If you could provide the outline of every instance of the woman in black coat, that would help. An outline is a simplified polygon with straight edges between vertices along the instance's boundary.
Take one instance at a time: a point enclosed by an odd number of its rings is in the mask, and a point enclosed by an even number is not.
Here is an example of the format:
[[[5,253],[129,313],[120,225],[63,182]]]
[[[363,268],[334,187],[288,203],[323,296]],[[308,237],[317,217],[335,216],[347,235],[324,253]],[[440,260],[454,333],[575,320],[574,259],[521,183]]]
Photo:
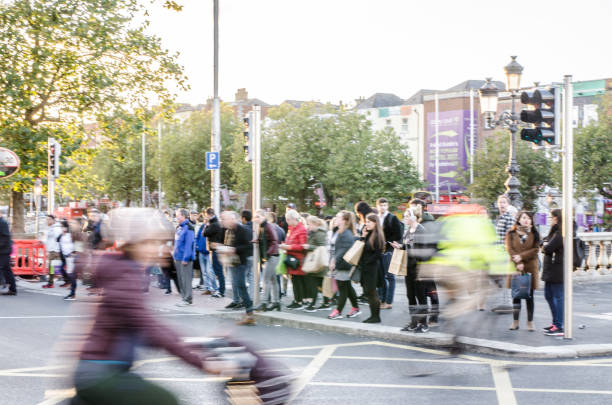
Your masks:
[[[551,325],[545,329],[547,335],[556,336],[563,336],[564,302],[564,255],[562,231],[562,215],[560,209],[553,209],[550,215],[552,226],[547,237],[545,238],[542,247],[544,255],[542,279],[545,283],[545,297],[550,307],[553,320]]]
[[[380,323],[380,303],[377,291],[377,287],[382,283],[382,270],[380,264],[380,260],[385,247],[385,240],[384,235],[379,218],[376,214],[368,214],[361,235],[361,240],[365,242],[364,249],[358,264],[362,285],[364,289],[364,295],[367,297],[371,312],[371,316],[362,322],[366,323]]]

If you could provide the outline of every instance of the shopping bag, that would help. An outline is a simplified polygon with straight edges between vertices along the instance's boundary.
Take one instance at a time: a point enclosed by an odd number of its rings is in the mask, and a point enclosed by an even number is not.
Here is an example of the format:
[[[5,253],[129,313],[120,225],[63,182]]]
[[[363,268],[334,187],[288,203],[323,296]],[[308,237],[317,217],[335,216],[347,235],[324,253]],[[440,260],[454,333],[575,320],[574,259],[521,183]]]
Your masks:
[[[354,243],[348,251],[344,254],[343,259],[348,263],[355,266],[358,265],[360,259],[364,249],[365,244],[362,240],[358,240],[354,242]]]
[[[288,254],[286,254],[284,260],[283,260],[286,267],[287,267],[294,270],[298,269],[300,266],[300,260],[296,257],[292,255]]]
[[[287,270],[285,262],[286,255],[285,253],[281,253],[279,257],[279,261],[277,267],[276,265],[275,271],[277,275],[285,275],[287,274]]]
[[[392,258],[390,263],[388,272],[399,276],[403,276],[407,275],[407,251],[402,249],[394,249]]]
[[[315,273],[319,272],[328,266],[329,260],[329,253],[326,246],[319,246],[313,251],[308,253],[305,258],[302,268],[302,271],[306,273]]]
[[[322,295],[325,297],[329,298],[333,297],[334,293],[332,284],[332,280],[330,277],[326,276],[323,278],[322,285]]]
[[[531,273],[524,273],[522,274],[516,274],[512,276],[511,283],[511,290],[513,299],[527,299],[531,297]]]

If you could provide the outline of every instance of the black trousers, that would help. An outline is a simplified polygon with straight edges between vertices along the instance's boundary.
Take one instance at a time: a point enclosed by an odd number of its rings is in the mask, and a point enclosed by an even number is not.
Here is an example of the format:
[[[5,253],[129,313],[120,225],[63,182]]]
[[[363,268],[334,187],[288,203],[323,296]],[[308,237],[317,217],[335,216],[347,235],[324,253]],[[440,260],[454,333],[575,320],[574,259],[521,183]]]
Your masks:
[[[530,293],[530,298],[526,299],[528,321],[531,322],[533,321],[534,309],[534,292],[532,289]],[[519,321],[519,316],[521,309],[521,299],[513,299],[513,318],[515,321]]]
[[[306,290],[306,294],[305,298],[308,298],[312,300],[312,305],[314,306],[316,302],[318,296],[319,290],[318,288],[322,286],[322,282],[323,278],[314,276],[308,274],[304,276],[305,278]]]
[[[179,293],[181,292],[179,285],[177,273],[173,263],[168,267],[162,268],[162,271],[165,277],[169,280],[173,281],[176,288]],[[168,286],[167,291],[171,291],[171,286],[170,281],[168,281]]]
[[[411,315],[411,323],[427,323],[427,316],[421,315],[427,312],[427,303],[425,283],[417,279],[417,274],[416,269],[409,269],[405,278],[406,291],[409,304],[409,311]]]
[[[364,294],[368,300],[368,303],[370,307],[371,317],[380,319],[380,302],[378,292],[376,288],[372,288],[364,291]]]
[[[291,275],[291,279],[293,287],[294,299],[295,302],[300,303],[302,302],[304,298],[308,298],[307,293],[307,285],[306,276],[302,275]]]
[[[347,298],[349,299],[353,308],[357,308],[359,307],[357,299],[357,295],[350,281],[341,281],[337,280],[338,289],[338,293],[337,310],[341,313],[344,308]],[[373,291],[376,292],[376,290]]]
[[[10,266],[10,254],[2,254],[0,257],[0,274],[1,272],[5,282],[9,287],[9,292],[16,292],[16,284],[14,276]]]

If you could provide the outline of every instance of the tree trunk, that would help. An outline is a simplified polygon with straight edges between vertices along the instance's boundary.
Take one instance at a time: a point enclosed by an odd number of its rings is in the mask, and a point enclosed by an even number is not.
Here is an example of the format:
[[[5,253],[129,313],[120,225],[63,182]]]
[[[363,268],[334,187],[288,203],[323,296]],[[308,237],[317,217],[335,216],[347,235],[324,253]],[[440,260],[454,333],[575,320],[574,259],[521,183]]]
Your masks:
[[[12,204],[12,234],[25,234],[25,219],[24,214],[25,206],[24,193],[18,191],[12,190],[11,196]]]

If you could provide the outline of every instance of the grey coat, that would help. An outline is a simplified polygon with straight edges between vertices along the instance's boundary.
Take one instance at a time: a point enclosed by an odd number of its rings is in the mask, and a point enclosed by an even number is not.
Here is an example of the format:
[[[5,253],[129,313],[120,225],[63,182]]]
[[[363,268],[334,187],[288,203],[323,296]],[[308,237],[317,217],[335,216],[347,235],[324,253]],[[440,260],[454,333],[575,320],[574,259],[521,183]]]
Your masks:
[[[335,244],[333,257],[334,257],[336,264],[332,277],[339,281],[349,281],[350,277],[351,265],[344,260],[343,257],[353,244],[356,238],[350,230],[346,229],[342,234],[338,234]]]

